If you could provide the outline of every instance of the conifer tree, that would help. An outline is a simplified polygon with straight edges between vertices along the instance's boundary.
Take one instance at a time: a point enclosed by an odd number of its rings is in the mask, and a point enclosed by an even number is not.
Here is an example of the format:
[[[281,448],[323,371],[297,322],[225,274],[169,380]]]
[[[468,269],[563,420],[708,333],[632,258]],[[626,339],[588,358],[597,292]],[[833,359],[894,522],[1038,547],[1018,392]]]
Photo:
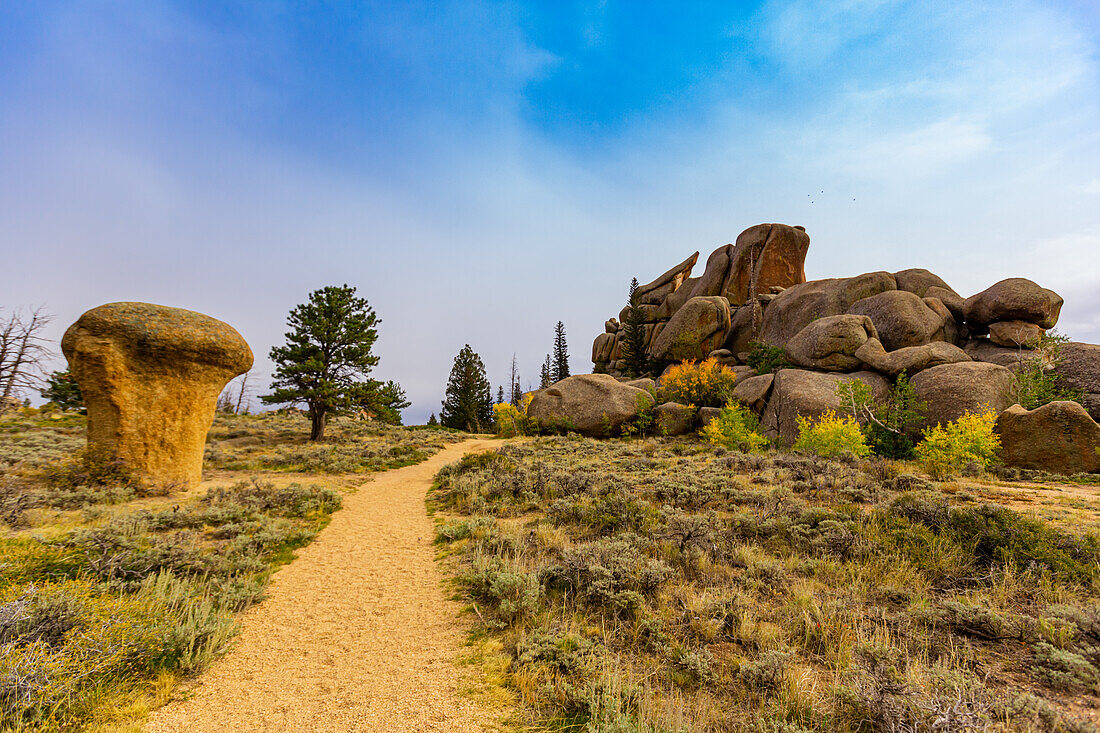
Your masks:
[[[455,358],[448,382],[440,416],[441,425],[469,432],[481,432],[491,426],[493,421],[492,398],[491,386],[486,376],[484,363],[468,344],[463,347]]]
[[[570,376],[567,346],[564,325],[562,321],[558,321],[555,328],[555,337],[553,353],[552,378],[554,382],[560,381]]]
[[[632,377],[641,377],[647,372],[648,362],[645,345],[646,336],[642,310],[639,306],[637,292],[638,282],[636,277],[630,282],[628,301],[628,307],[623,326],[622,357],[625,362],[624,375]]]
[[[552,374],[552,364],[550,355],[548,353],[541,368],[540,375],[540,384],[539,389],[546,389],[553,383]]]
[[[427,422],[427,426],[435,427],[439,425],[439,422],[435,414],[436,413],[432,413],[429,418]]]
[[[341,287],[329,286],[312,292],[307,303],[301,304],[291,310],[287,322],[291,330],[286,333],[287,345],[272,347],[269,356],[276,366],[272,382],[273,393],[260,398],[266,404],[305,404],[311,420],[310,440],[323,439],[328,414],[350,409],[368,400],[370,390],[382,388],[382,383],[366,377],[379,360],[371,351],[380,321],[366,300],[355,296],[356,289],[345,284]]]
[[[498,387],[496,403],[499,404],[504,402],[504,390],[502,385],[498,385]]]

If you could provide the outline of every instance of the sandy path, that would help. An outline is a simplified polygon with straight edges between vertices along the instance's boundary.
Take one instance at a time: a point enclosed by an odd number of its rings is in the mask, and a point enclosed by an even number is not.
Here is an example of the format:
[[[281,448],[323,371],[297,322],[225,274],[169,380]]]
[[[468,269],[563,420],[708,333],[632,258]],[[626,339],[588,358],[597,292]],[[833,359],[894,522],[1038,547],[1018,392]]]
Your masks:
[[[154,712],[146,726],[147,733],[227,731],[444,731],[480,733],[490,714],[458,695],[459,672],[453,663],[463,644],[463,632],[457,620],[458,604],[445,598],[433,553],[433,524],[425,512],[424,499],[436,470],[466,453],[500,445],[489,440],[471,440],[448,447],[421,464],[379,474],[346,499],[328,527],[289,564],[274,574],[267,599],[244,614],[241,633],[232,651],[203,674],[192,695]]]

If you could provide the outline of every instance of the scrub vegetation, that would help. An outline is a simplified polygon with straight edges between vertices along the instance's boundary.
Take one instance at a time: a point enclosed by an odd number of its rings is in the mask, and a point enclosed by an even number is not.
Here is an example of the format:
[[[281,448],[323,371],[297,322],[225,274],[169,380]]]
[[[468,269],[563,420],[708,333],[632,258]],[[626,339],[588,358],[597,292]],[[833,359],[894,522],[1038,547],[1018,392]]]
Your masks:
[[[912,464],[871,456],[735,451],[687,437],[600,441],[571,436],[533,438],[443,468],[428,502],[438,518],[437,543],[476,624],[476,643],[498,651],[487,664],[499,670],[538,729],[573,731],[1093,731],[1100,699],[1100,542],[1096,534],[1096,499],[1075,485],[983,478],[936,482]]]
[[[178,681],[201,671],[229,647],[237,630],[237,614],[263,597],[270,574],[316,535],[342,503],[342,491],[358,482],[353,474],[417,463],[459,437],[448,431],[373,425],[346,417],[331,421],[325,442],[308,442],[308,418],[302,414],[219,415],[209,436],[206,464],[214,479],[191,491],[139,483],[114,456],[84,447],[84,416],[66,415],[54,420],[27,410],[0,419],[0,731],[130,730],[152,708],[162,704]]]

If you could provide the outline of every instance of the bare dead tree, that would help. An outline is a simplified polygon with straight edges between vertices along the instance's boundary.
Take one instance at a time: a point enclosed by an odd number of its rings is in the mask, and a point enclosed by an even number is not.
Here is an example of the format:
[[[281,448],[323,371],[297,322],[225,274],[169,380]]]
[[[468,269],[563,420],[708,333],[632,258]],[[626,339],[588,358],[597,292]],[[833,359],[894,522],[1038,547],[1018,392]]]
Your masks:
[[[239,377],[239,387],[235,404],[235,410],[236,414],[242,414],[242,405],[246,410],[251,402],[245,405],[245,400],[246,396],[250,396],[249,385],[249,381],[251,374],[250,369]]]
[[[31,307],[26,313],[21,307],[11,312],[6,318],[0,315],[0,398],[7,403],[25,390],[34,389],[41,385],[46,365],[52,354],[43,332],[54,317],[47,313],[44,306]]]
[[[522,396],[522,387],[520,381],[520,377],[516,355],[514,353],[511,365],[510,392],[510,397],[509,402],[514,405],[518,406]]]

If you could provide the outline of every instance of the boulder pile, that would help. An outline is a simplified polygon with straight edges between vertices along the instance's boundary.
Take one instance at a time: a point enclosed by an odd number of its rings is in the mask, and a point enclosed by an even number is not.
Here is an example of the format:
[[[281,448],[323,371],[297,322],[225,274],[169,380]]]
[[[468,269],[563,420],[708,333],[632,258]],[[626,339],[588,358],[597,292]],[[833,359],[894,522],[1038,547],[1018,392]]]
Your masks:
[[[147,303],[123,302],[104,304],[83,314],[64,334],[61,346],[86,402],[88,442],[115,453],[137,476],[155,483],[192,487],[200,483],[205,439],[214,417],[217,397],[228,381],[252,367],[253,355],[247,343],[232,326],[201,313]]]
[[[741,371],[738,397],[760,415],[764,428],[787,444],[796,436],[798,415],[813,416],[836,407],[835,384],[852,377],[866,382],[877,395],[904,371],[919,398],[927,403],[927,425],[954,420],[967,411],[987,406],[1000,414],[1012,405],[1013,371],[1044,355],[1035,348],[1044,334],[1056,325],[1064,301],[1058,294],[1024,278],[1007,278],[965,299],[940,277],[925,269],[871,272],[849,277],[806,281],[804,264],[810,240],[803,227],[771,223],[754,226],[711,254],[700,277],[690,276],[700,256],[697,252],[636,292],[644,323],[646,353],[657,374],[669,364],[712,357]],[[1059,362],[1039,365],[1055,373],[1063,386],[1082,392],[1084,409],[1073,417],[1100,421],[1100,346],[1073,342],[1063,347]],[[624,323],[629,309],[624,309],[593,342],[592,357],[597,373],[623,378]],[[793,368],[758,377],[744,367],[754,342],[778,349]],[[1008,443],[1024,440],[1029,431],[1011,426],[1030,424],[1021,418],[1007,424],[1001,438]],[[1026,452],[1006,445],[1006,461]]]

